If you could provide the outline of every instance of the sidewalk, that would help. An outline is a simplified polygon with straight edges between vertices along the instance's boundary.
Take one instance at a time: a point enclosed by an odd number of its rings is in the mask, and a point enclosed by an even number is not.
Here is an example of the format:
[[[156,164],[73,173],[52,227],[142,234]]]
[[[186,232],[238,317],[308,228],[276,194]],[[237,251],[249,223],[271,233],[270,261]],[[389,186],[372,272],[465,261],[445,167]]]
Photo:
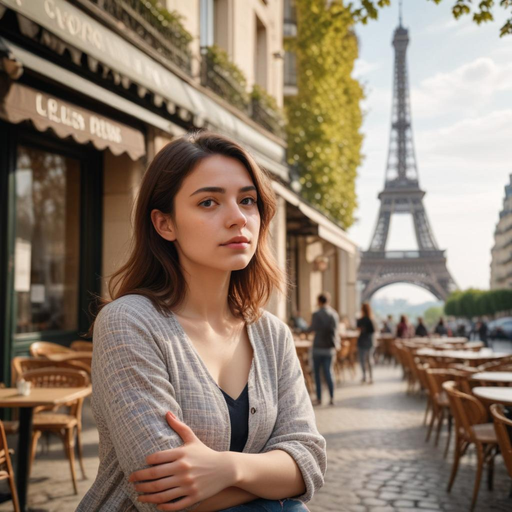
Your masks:
[[[445,511],[468,512],[473,487],[475,457],[463,457],[451,496],[446,493],[445,489],[451,466],[452,452],[443,460],[444,434],[438,448],[424,442],[425,429],[422,425],[425,401],[422,397],[406,395],[399,368],[380,366],[375,373],[375,385],[363,385],[349,381],[336,390],[336,407],[320,406],[315,409],[320,432],[326,437],[328,449],[328,469],[325,486],[309,505],[311,512],[420,512]],[[50,452],[38,455],[33,470],[29,492],[30,508],[53,512],[73,512],[95,477],[97,469],[98,437],[88,400],[84,409],[84,448],[88,480],[83,480],[77,464],[79,496],[73,494],[68,464],[58,439],[53,438]],[[512,511],[512,501],[507,498],[511,485],[501,459],[497,458],[494,492],[487,492],[485,474],[482,480],[478,503],[475,512]],[[0,504],[0,512],[12,511],[11,502]]]

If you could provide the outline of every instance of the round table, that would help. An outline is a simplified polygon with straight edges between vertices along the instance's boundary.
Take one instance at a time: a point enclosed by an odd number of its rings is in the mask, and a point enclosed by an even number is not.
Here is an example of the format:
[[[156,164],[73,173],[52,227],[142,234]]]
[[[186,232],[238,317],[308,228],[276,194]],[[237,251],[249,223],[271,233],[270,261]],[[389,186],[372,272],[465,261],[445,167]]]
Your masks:
[[[496,383],[508,384],[508,385],[512,384],[512,372],[503,372],[497,371],[495,372],[481,372],[471,375],[471,380],[483,382]]]
[[[508,387],[490,387],[475,387],[472,391],[475,396],[481,400],[488,403],[499,403],[504,405],[508,407],[512,407],[512,388]]]

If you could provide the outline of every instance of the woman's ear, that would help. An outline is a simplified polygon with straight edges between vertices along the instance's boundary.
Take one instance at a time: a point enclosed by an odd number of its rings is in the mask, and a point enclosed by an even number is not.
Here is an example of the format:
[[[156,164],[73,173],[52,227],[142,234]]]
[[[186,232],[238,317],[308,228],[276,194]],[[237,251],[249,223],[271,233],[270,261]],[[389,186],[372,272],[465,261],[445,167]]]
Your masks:
[[[151,213],[151,219],[154,227],[157,232],[160,236],[166,240],[173,242],[177,239],[175,229],[169,214],[163,214],[160,210],[154,209]]]

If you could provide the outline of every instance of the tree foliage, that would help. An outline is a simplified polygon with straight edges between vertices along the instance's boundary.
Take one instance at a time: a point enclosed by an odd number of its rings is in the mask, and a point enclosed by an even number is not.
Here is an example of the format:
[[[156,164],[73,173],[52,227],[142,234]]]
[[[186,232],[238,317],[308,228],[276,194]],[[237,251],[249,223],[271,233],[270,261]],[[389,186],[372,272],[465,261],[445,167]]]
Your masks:
[[[501,8],[509,10],[511,16],[500,29],[500,37],[507,35],[512,34],[512,0],[480,0],[476,2],[472,0],[449,0],[453,2],[452,9],[453,16],[458,19],[466,15],[472,15],[473,21],[478,24],[488,22],[494,20],[495,4],[498,3]],[[352,1],[348,4],[355,19],[365,24],[370,19],[378,19],[379,8],[390,6],[391,4],[390,0],[359,0],[355,6]],[[427,0],[439,4],[444,0]]]
[[[429,308],[424,312],[423,317],[425,325],[430,329],[434,327],[438,323],[439,319],[443,316],[443,308],[434,306]]]
[[[360,131],[362,120],[360,101],[364,96],[360,83],[351,76],[358,53],[358,42],[353,30],[355,19],[350,9],[341,3],[335,3],[326,7],[326,0],[296,0],[297,24],[297,37],[287,42],[287,49],[296,53],[298,94],[286,101],[289,163],[297,167],[304,197],[316,205],[328,216],[347,228],[353,223],[353,213],[356,206],[355,178],[362,159],[361,148],[363,138]]]
[[[447,315],[458,317],[473,318],[479,316],[493,316],[499,313],[512,310],[512,289],[501,289],[486,291],[474,289],[469,289],[465,291],[456,291],[449,296],[445,304],[444,310]]]

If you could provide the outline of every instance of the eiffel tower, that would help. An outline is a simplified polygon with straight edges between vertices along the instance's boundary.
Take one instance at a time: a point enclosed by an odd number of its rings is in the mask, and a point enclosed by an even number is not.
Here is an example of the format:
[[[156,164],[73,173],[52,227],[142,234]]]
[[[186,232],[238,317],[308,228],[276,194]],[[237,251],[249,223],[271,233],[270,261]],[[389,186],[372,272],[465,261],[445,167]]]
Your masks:
[[[392,120],[384,190],[379,194],[380,208],[377,223],[369,249],[363,252],[358,277],[362,285],[361,299],[366,302],[380,289],[391,284],[400,283],[409,283],[425,288],[440,300],[445,300],[451,291],[457,288],[447,268],[444,250],[439,249],[430,226],[423,202],[425,192],[420,189],[412,132],[406,54],[409,41],[408,30],[402,26],[402,16],[400,7],[399,26],[395,29],[393,43],[395,54]],[[408,214],[412,216],[418,249],[403,251],[387,251],[386,247],[391,219],[393,214]]]

